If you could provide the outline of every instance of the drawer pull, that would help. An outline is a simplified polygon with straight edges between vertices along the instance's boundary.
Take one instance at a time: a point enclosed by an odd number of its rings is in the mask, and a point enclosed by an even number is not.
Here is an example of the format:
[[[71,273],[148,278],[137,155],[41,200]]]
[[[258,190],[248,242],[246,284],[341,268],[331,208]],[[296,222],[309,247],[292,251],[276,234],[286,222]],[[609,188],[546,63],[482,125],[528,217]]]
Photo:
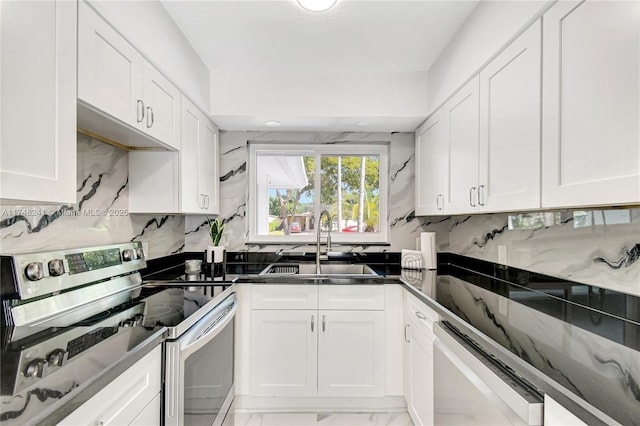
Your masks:
[[[325,332],[326,328],[326,319],[324,314],[322,317],[322,331]]]
[[[425,320],[428,318],[425,315],[418,311],[415,311],[416,318],[417,316],[420,319]]]
[[[407,336],[407,330],[410,326],[409,324],[405,324],[404,329],[404,338],[405,342],[410,343],[410,339]]]
[[[311,332],[314,332],[315,319],[314,317],[316,316],[312,315],[311,318]]]

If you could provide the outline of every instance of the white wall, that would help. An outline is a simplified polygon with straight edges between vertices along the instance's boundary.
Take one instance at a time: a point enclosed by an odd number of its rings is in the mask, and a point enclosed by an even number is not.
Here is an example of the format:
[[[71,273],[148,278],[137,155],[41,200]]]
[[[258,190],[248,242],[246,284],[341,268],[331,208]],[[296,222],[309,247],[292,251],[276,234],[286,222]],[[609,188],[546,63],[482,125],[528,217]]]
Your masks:
[[[89,0],[90,4],[115,28],[133,45],[157,68],[203,111],[209,113],[209,80],[210,76],[208,69],[163,7],[160,2],[152,1],[138,1],[134,0],[126,1],[99,1]]]
[[[493,57],[517,35],[528,26],[553,4],[556,0],[538,0],[534,1],[482,1],[478,4],[460,30],[446,47],[428,71],[426,88],[427,98],[427,110],[429,115],[458,89],[462,84],[476,73]]]
[[[427,109],[426,72],[235,72],[212,72],[211,77],[211,97],[212,113],[215,122],[217,116],[253,116],[282,118],[287,117],[387,117],[391,118],[424,117]],[[221,120],[221,127],[228,129]],[[416,119],[416,125],[422,120]]]

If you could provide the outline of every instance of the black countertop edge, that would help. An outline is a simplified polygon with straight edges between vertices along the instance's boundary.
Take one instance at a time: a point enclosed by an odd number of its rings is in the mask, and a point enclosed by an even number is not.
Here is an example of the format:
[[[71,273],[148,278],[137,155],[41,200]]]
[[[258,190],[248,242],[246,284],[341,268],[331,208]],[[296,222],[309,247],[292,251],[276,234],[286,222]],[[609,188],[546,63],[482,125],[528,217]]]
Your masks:
[[[604,314],[640,325],[640,297],[597,286],[582,283],[494,263],[451,253],[443,253],[438,255],[438,274],[454,276],[507,297],[489,286],[483,280],[492,279],[521,289],[539,293],[545,296],[554,298],[568,304]],[[615,300],[624,300],[626,309],[622,313],[619,306],[611,302]]]
[[[167,334],[167,327],[161,327],[134,348],[128,351],[124,357],[111,366],[105,369],[91,380],[81,385],[60,401],[44,410],[35,417],[28,420],[26,424],[30,425],[51,426],[56,425],[90,399],[105,387],[164,341]]]
[[[605,292],[612,295],[623,295],[632,299],[640,305],[640,297],[593,285],[586,284],[505,265],[448,252],[441,252],[437,254],[438,269],[442,270],[452,265],[468,269],[481,274],[510,282],[515,285],[526,287],[528,282],[533,282],[537,284],[546,283],[558,289],[571,288],[576,289],[580,287],[593,293]],[[227,273],[236,274],[257,274],[272,263],[281,262],[315,262],[315,252],[282,251],[278,252],[267,252],[231,251],[226,253],[226,265]],[[366,263],[382,275],[400,275],[401,252],[346,252],[342,253],[336,252],[329,255],[329,261],[344,261]],[[183,252],[158,258],[147,260],[147,267],[141,270],[142,276],[151,278],[155,275],[166,274],[184,273],[184,261],[188,259],[204,259],[204,252]]]
[[[587,424],[591,426],[617,424],[613,419],[587,402],[578,397],[563,386],[505,348],[428,296],[419,289],[401,279],[399,284],[437,313],[442,319],[455,327],[460,332],[472,340],[483,351],[489,356],[512,369],[515,374],[523,379],[540,392],[549,396],[559,403]]]
[[[477,285],[487,277],[501,282],[549,296],[568,304],[588,309],[640,325],[640,297],[596,286],[581,283],[517,268],[477,259],[453,253],[441,252],[438,256],[438,271],[440,275],[451,274]],[[315,262],[315,253],[305,252],[257,252],[242,251],[226,253],[226,274],[232,276],[257,275],[271,263],[290,262]],[[401,272],[400,264],[401,252],[364,253],[347,252],[345,253],[333,253],[329,256],[330,261],[342,262],[367,263],[377,274],[385,276],[399,276]],[[184,274],[184,260],[189,259],[204,259],[204,252],[185,252],[146,261],[148,266],[141,271],[144,280],[173,280]],[[621,312],[620,307],[612,301],[624,299],[628,308]]]

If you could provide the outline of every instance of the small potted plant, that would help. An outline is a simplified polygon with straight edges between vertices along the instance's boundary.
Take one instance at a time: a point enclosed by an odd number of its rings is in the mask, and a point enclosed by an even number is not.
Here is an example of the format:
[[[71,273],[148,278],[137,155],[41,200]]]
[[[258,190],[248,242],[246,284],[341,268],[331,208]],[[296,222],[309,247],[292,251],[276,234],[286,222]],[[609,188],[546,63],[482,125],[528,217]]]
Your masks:
[[[222,239],[222,235],[225,227],[224,221],[218,218],[212,220],[209,218],[207,218],[209,229],[209,235],[213,244],[207,247],[207,263],[222,263],[224,260],[224,254],[225,246],[220,244]]]

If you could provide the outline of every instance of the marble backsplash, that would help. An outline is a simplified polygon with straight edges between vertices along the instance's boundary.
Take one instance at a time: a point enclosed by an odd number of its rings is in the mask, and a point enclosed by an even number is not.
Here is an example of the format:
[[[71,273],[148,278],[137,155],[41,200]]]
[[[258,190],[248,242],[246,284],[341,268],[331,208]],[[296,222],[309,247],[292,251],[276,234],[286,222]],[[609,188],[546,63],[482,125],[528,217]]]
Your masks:
[[[184,246],[184,217],[180,215],[128,214],[128,155],[125,151],[78,134],[77,153],[77,205],[2,205],[0,209],[0,253],[15,253],[90,246],[131,241],[143,241],[147,246],[149,259],[181,251]]]
[[[314,246],[274,245],[247,245],[247,140],[264,141],[334,142],[349,140],[361,142],[390,141],[389,202],[390,245],[336,246],[337,251],[398,252],[404,248],[414,248],[416,237],[423,231],[437,232],[437,251],[450,252],[607,288],[640,296],[640,208],[585,211],[537,212],[517,214],[502,213],[460,216],[416,217],[414,210],[414,141],[412,133],[361,133],[256,132],[221,131],[220,162],[221,216],[226,224],[224,238],[228,251],[270,251],[285,250],[314,251]],[[89,246],[134,240],[147,242],[150,259],[182,251],[202,251],[208,244],[206,216],[128,214],[128,159],[127,152],[78,134],[78,205],[24,206],[2,205],[0,209],[0,251],[6,253]]]
[[[248,234],[247,216],[248,178],[247,166],[248,158],[248,141],[270,142],[333,143],[345,141],[360,143],[383,141],[390,141],[389,176],[389,209],[388,216],[390,245],[334,245],[334,250],[339,251],[397,252],[404,248],[415,248],[415,240],[428,224],[431,230],[437,230],[439,235],[446,239],[448,224],[447,220],[430,223],[424,218],[417,218],[414,214],[414,133],[339,133],[295,132],[262,132],[222,131],[220,135],[220,166],[221,216],[226,224],[224,235],[227,251],[275,251],[280,250],[315,251],[315,246],[285,245],[257,245],[247,244]],[[202,251],[209,243],[206,225],[206,216],[189,216],[186,220],[186,237],[185,242],[187,251]],[[446,241],[439,242],[444,246]]]
[[[508,214],[492,214],[449,217],[449,222],[447,251],[471,257],[515,267],[640,296],[640,208],[625,209],[581,210]]]

